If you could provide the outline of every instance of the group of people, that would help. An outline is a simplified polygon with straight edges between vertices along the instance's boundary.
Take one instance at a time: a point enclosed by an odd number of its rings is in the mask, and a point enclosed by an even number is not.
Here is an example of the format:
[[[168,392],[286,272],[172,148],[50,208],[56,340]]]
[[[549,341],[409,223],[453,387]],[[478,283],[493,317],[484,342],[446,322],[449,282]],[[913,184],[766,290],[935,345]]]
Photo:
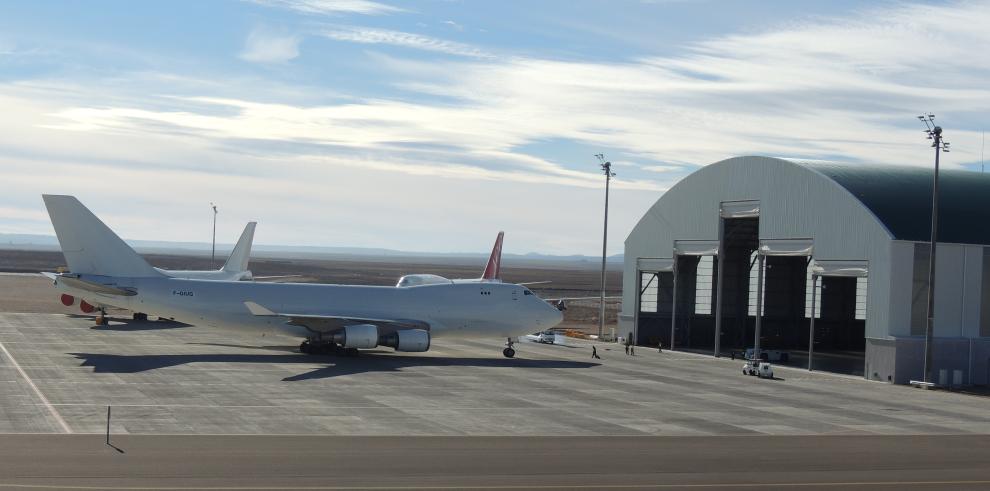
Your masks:
[[[626,355],[630,355],[635,356],[634,350],[635,346],[633,340],[632,333],[629,333],[623,344],[624,344],[625,351]],[[592,359],[601,359],[597,352],[597,348],[593,344],[592,349]],[[662,354],[662,340],[658,344],[658,352]]]

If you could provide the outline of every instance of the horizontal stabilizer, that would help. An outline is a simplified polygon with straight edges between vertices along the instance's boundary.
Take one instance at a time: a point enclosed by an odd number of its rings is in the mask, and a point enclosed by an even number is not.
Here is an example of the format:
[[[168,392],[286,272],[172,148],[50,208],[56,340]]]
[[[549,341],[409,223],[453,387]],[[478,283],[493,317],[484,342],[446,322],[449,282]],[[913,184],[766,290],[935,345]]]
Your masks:
[[[285,275],[263,276],[252,276],[251,279],[255,281],[265,281],[278,282],[285,279],[298,278],[304,277],[304,275],[298,274],[294,274],[292,275]]]
[[[60,283],[68,287],[100,294],[120,296],[132,296],[137,295],[137,291],[131,288],[121,288],[111,285],[107,285],[70,276],[64,276],[56,275],[53,279],[56,283]]]

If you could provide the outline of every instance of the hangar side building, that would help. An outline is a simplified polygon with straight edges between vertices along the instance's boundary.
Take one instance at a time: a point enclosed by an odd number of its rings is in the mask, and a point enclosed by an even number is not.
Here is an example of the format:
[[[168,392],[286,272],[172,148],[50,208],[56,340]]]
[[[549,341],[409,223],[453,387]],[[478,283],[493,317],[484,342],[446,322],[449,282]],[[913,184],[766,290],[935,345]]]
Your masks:
[[[840,372],[899,383],[922,379],[927,306],[932,170],[923,168],[844,164],[759,157],[737,157],[709,165],[684,178],[657,201],[640,220],[625,241],[623,297],[619,336],[632,334],[637,343],[728,356],[752,347],[760,309],[761,348],[783,352],[788,364]],[[970,171],[940,171],[939,243],[936,252],[935,377],[943,383],[987,384],[990,370],[990,176]]]

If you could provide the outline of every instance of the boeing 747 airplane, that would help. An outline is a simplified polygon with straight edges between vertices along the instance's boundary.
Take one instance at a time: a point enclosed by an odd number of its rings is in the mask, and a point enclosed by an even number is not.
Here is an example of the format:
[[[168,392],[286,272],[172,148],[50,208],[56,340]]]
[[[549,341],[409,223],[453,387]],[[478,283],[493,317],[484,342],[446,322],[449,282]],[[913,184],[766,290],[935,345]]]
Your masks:
[[[407,352],[427,352],[434,337],[504,338],[508,340],[503,356],[514,357],[513,339],[524,334],[552,328],[562,320],[562,313],[524,286],[497,281],[497,265],[480,279],[472,281],[455,281],[432,275],[407,276],[395,286],[369,286],[202,280],[172,277],[151,266],[73,196],[43,195],[44,200],[69,269],[67,273],[49,274],[56,286],[64,284],[107,298],[126,308],[192,324],[268,330],[278,329],[303,338],[299,351],[309,353],[348,352],[384,346]]]

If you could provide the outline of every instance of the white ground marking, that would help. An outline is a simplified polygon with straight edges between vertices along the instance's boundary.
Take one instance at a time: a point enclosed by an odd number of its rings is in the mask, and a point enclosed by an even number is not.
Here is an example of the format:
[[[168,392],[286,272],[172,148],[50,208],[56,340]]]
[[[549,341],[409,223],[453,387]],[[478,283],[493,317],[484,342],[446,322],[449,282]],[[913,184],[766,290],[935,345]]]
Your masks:
[[[537,485],[459,485],[449,486],[443,485],[345,486],[277,486],[281,490],[370,491],[457,490],[515,490],[538,489],[550,490],[587,489],[690,489],[773,488],[832,487],[862,487],[866,486],[899,488],[919,486],[969,486],[990,484],[988,480],[949,480],[947,481],[860,481],[838,482],[731,483],[657,484],[615,484],[561,485],[557,484]],[[125,487],[109,486],[88,486],[53,484],[26,484],[0,483],[0,488],[95,490],[123,490],[164,491],[168,490],[233,491],[267,490],[273,487],[245,486],[129,486]]]
[[[3,344],[4,343],[0,343],[0,349],[15,369],[19,372],[21,376],[28,384],[52,416],[63,430],[63,432],[69,434],[74,433],[56,409],[48,400]]]

